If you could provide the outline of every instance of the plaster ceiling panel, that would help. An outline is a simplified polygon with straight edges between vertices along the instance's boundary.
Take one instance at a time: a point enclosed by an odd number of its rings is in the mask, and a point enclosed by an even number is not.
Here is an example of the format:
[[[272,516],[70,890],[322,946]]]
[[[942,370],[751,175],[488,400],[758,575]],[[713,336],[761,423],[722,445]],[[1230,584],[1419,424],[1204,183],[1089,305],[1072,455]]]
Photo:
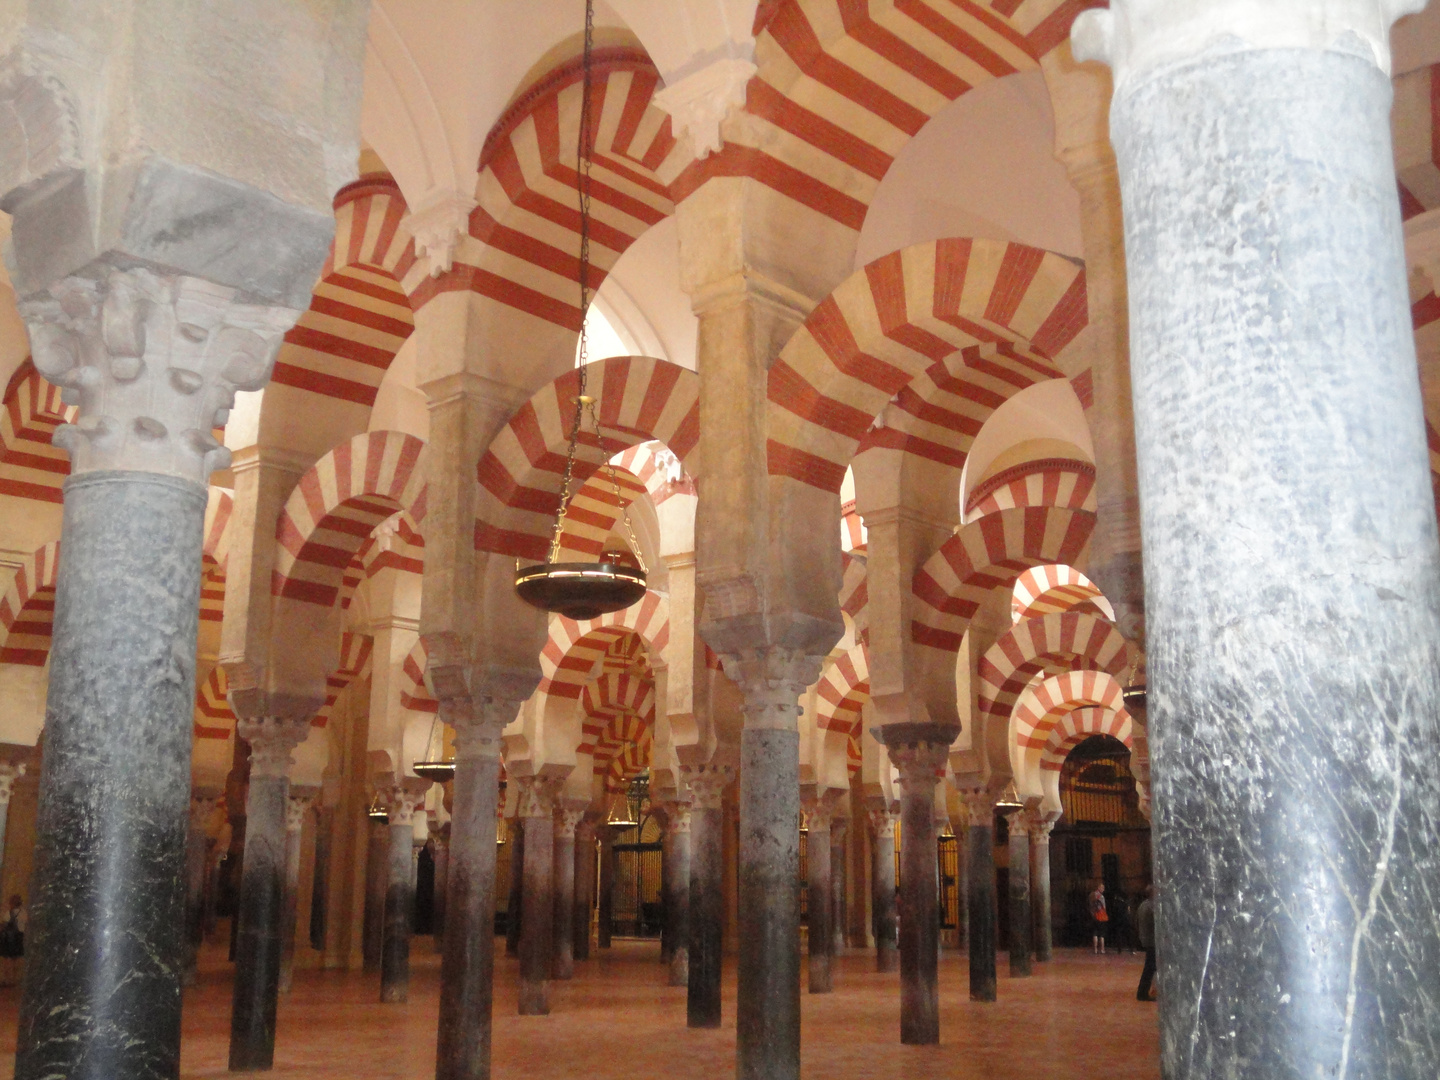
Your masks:
[[[667,83],[671,84],[716,59],[734,56],[749,56],[753,51],[751,32],[755,20],[756,0],[610,0],[611,5],[640,39]]]
[[[1079,198],[1053,154],[1054,124],[1044,77],[1037,71],[997,79],[963,95],[940,110],[902,150],[880,184],[862,227],[855,264],[858,269],[884,254],[918,243],[950,236],[970,236],[1020,242],[1077,258],[1083,254]]]
[[[675,218],[670,216],[649,229],[625,251],[600,288],[597,302],[612,325],[644,355],[651,355],[694,371],[698,325],[687,294],[680,289],[678,230]]]
[[[1026,441],[1051,440],[1075,445],[1093,462],[1094,452],[1092,438],[1083,408],[1068,380],[1055,379],[1035,384],[1014,395],[992,413],[975,439],[967,456],[961,483],[961,506],[975,482],[989,474],[991,464],[1013,446]]]

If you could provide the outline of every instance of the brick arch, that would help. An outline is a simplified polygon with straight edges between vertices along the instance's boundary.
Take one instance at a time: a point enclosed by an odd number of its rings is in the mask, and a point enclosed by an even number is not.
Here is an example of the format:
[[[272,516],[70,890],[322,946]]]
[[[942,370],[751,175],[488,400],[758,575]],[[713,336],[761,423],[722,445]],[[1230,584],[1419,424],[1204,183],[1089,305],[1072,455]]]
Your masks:
[[[1017,507],[1051,505],[1074,509],[1096,510],[1096,500],[1094,492],[1095,468],[1090,462],[1065,458],[1051,458],[1024,462],[1003,470],[978,484],[971,490],[966,499],[965,513],[968,518]]]
[[[1003,722],[1008,718],[1018,698],[1034,676],[1043,671],[1052,675],[1064,670],[1095,669],[1121,678],[1130,661],[1130,647],[1113,623],[1087,614],[1071,612],[1024,620],[1015,624],[988,649],[978,664],[979,710],[992,720]]]
[[[29,666],[43,666],[47,660],[52,638],[60,542],[52,541],[28,555],[0,600],[0,662]]]
[[[74,420],[78,408],[63,404],[61,389],[43,378],[28,356],[11,376],[0,405],[0,494],[59,504],[62,500],[62,486],[70,470],[69,455],[51,442],[59,425]]]
[[[633,635],[636,644],[643,646],[645,661],[653,669],[663,666],[663,653],[669,637],[668,599],[653,591],[648,591],[643,599],[631,607],[581,622],[558,616],[551,619],[549,636],[540,657],[542,675],[539,692],[556,697],[578,700],[584,688],[617,640]]]
[[[862,708],[870,699],[868,650],[864,645],[857,643],[827,666],[817,683],[816,720],[821,729],[840,732],[851,737],[858,735]]]
[[[1135,720],[1124,710],[1092,707],[1077,709],[1063,715],[1051,730],[1045,747],[1038,762],[1039,786],[1042,793],[1041,809],[1050,817],[1058,817],[1063,809],[1059,787],[1064,762],[1073,748],[1094,735],[1107,735],[1116,739],[1132,752],[1132,762],[1139,748]],[[1149,783],[1138,775],[1134,775],[1142,812],[1146,812],[1149,802]]]
[[[420,713],[434,714],[438,712],[439,702],[431,696],[424,679],[428,661],[428,650],[423,639],[419,637],[401,665],[400,690],[400,703],[403,708]]]
[[[647,731],[638,738],[625,744],[610,760],[604,774],[605,790],[609,793],[619,793],[625,791],[630,780],[650,767],[653,742],[651,734]]]
[[[343,574],[339,599],[342,610],[348,610],[357,588],[363,582],[385,570],[422,576],[424,568],[425,543],[423,534],[413,515],[405,511],[399,511],[380,523],[365,540],[347,565]]]
[[[227,740],[235,727],[236,719],[228,700],[228,677],[223,667],[217,664],[197,686],[193,725],[193,737],[197,739]]]
[[[372,658],[374,641],[373,635],[347,631],[342,634],[336,669],[327,676],[325,702],[312,722],[314,726],[324,727],[338,698],[353,681],[364,676],[369,669]]]
[[[303,475],[282,510],[277,525],[277,562],[272,583],[272,595],[309,604],[331,607],[339,596],[345,569],[375,527],[399,510],[408,510],[414,519],[424,518],[424,488],[420,457],[425,445],[419,438],[400,432],[380,431],[359,435],[329,452]]]
[[[400,283],[415,262],[414,245],[399,227],[407,209],[397,183],[387,174],[376,172],[340,189],[334,200],[336,233],[309,307],[285,337],[270,381],[369,408],[396,353],[414,329],[413,310]]]
[[[207,566],[225,567],[228,557],[228,527],[233,510],[233,498],[230,492],[211,485],[204,520],[203,558]]]
[[[533,396],[498,434],[478,463],[479,501],[474,541],[476,550],[538,560],[545,559],[558,501],[574,401],[578,391],[578,372],[570,371]],[[602,438],[583,432],[577,448],[576,479],[586,481],[605,460],[638,444],[658,440],[684,465],[699,441],[699,380],[696,374],[665,361],[641,357],[617,357],[593,362],[588,369],[589,393],[597,396]]]
[[[1096,612],[1113,622],[1114,612],[1110,602],[1090,579],[1069,565],[1053,564],[1030,568],[1017,578],[1012,595],[1012,622],[1054,613],[1075,610]]]
[[[1011,588],[1019,574],[1036,565],[1075,561],[1085,550],[1095,523],[1094,513],[1052,507],[1035,507],[1001,511],[959,528],[915,573],[912,584],[916,611],[910,627],[911,642],[926,648],[956,653],[971,618],[994,588]]]
[[[783,348],[768,375],[767,453],[769,474],[838,493],[847,463],[862,449],[878,446],[909,451],[958,468],[987,417],[1011,396],[1034,383],[1064,377],[1055,362],[1087,322],[1084,268],[1074,260],[1020,244],[960,237],[918,244],[876,260],[847,279],[816,308]]]
[[[442,292],[463,290],[479,294],[496,305],[498,319],[506,318],[505,309],[578,333],[582,317],[578,304],[579,216],[575,201],[583,65],[576,56],[541,78],[507,110],[489,133],[479,158],[474,210],[450,271],[431,279],[423,265],[412,268],[405,279],[417,308]],[[597,49],[593,60],[592,119],[593,126],[591,255],[595,288],[629,245],[651,226],[671,215],[675,209],[666,179],[680,168],[669,117],[651,102],[660,82],[658,72],[643,50],[621,47]]]
[[[856,637],[862,642],[868,643],[868,558],[849,552],[842,552],[842,584],[838,599],[841,611],[850,616],[855,628]]]
[[[1124,710],[1122,684],[1111,675],[1103,671],[1084,670],[1058,674],[1030,686],[1021,696],[1010,716],[1008,739],[1011,768],[1020,794],[1023,798],[1042,797],[1040,763],[1056,727],[1067,715],[1079,710],[1096,709],[1123,714],[1128,724],[1129,714]]]
[[[608,671],[586,685],[581,696],[583,714],[580,753],[593,753],[597,771],[601,770],[626,742],[638,739],[643,733],[653,730],[656,713],[656,687],[653,675],[636,671]]]

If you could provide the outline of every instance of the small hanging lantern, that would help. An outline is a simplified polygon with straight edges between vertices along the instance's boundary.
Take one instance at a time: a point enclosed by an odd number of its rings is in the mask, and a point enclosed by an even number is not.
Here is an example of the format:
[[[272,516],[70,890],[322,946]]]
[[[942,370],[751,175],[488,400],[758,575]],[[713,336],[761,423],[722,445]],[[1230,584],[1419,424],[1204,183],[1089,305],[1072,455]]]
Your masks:
[[[559,505],[546,563],[522,567],[517,559],[515,585],[518,595],[532,606],[580,621],[629,607],[645,596],[647,575],[612,462],[604,465],[630,538],[636,565],[603,557],[597,562],[558,562],[564,524],[577,484],[574,470],[577,442],[587,419],[599,447],[605,448],[594,398],[587,394],[588,341],[585,320],[591,298],[589,245],[593,138],[592,124],[593,0],[587,0],[583,60],[583,79],[579,135],[577,182],[580,218],[579,280],[581,322],[578,355],[578,389],[570,432]]]
[[[445,759],[443,753],[443,732],[437,744],[436,736],[439,723],[437,713],[432,721],[432,725],[427,741],[425,760],[418,760],[412,764],[412,771],[419,777],[442,784],[453,779],[455,772],[455,763],[453,759]]]
[[[389,818],[388,809],[380,803],[379,793],[377,792],[374,797],[370,806],[367,811],[367,816],[369,820],[383,824],[388,824]]]
[[[1009,814],[1023,809],[1024,805],[1018,796],[1016,785],[1012,779],[1007,785],[996,804],[996,812],[1003,814]]]
[[[1127,710],[1145,710],[1146,702],[1146,682],[1135,682],[1139,666],[1139,659],[1138,654],[1132,662],[1122,692],[1123,704]]]

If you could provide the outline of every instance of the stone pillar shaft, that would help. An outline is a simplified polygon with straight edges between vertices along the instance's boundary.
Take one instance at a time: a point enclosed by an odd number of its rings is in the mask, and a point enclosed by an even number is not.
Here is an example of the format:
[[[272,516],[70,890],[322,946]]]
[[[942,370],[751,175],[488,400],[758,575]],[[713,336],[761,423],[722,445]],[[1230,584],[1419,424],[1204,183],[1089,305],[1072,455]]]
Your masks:
[[[901,1042],[912,1046],[939,1043],[938,967],[939,931],[939,893],[935,804],[935,790],[951,741],[898,741],[905,737],[890,734],[886,743],[891,759],[900,770],[902,791],[901,808],[902,839],[900,949],[901,995]]]
[[[997,925],[997,895],[994,859],[994,799],[983,793],[966,793],[970,822],[969,832],[968,887],[970,997],[972,1001],[994,1002],[997,994],[996,949]]]
[[[216,798],[198,794],[192,800],[186,855],[186,985],[194,984],[197,976],[198,951],[203,939],[205,891],[211,841],[205,831],[207,822],[216,805]],[[0,800],[0,854],[4,848],[4,829],[11,784],[1,781],[4,800]]]
[[[722,836],[723,814],[718,790],[712,804],[697,797],[697,804],[691,813],[691,867],[689,909],[689,961],[687,1007],[687,1026],[694,1028],[717,1028],[721,1022],[721,978],[723,951]]]
[[[810,993],[830,993],[833,989],[831,958],[831,839],[830,816],[833,809],[832,800],[824,798],[817,800],[808,794],[805,798],[809,809],[806,815],[808,827],[806,843],[808,889],[807,904],[807,944]]]
[[[1008,884],[1010,977],[1030,977],[1031,970],[1030,850],[1029,836],[1023,811],[1010,816],[1008,849],[1009,859]]]
[[[288,993],[292,986],[294,959],[296,946],[297,918],[304,816],[311,800],[306,797],[290,796],[287,805],[285,883],[281,924],[281,963],[279,989],[280,993]]]
[[[554,882],[553,803],[559,778],[543,777],[518,778],[522,786],[520,815],[525,835],[521,938],[519,947],[520,985],[518,1008],[520,1015],[547,1015],[549,1011],[548,981],[552,973],[554,941]]]
[[[831,822],[831,884],[830,911],[831,931],[830,954],[833,958],[843,953],[846,947],[845,932],[846,921],[847,855],[846,839],[848,828],[848,819],[836,818]]]
[[[574,902],[572,916],[572,949],[575,960],[586,960],[590,959],[591,925],[596,885],[596,851],[595,822],[583,819],[576,829],[574,860]]]
[[[574,939],[573,930],[575,895],[575,855],[576,827],[584,808],[558,808],[555,813],[553,840],[553,953],[552,975],[556,979],[572,979],[574,974]]]
[[[1039,962],[1047,962],[1052,959],[1053,945],[1052,908],[1050,874],[1050,835],[1053,823],[1041,821],[1031,823],[1029,841],[1030,859],[1030,886],[1033,932],[1034,959]]]
[[[384,905],[387,876],[389,833],[387,825],[382,821],[370,819],[367,826],[366,881],[362,928],[363,971],[368,974],[379,973],[381,966],[384,936]]]
[[[689,986],[689,911],[692,852],[691,809],[687,802],[671,804],[667,829],[669,843],[666,853],[667,865],[665,903],[665,918],[670,934],[671,947],[668,966],[668,983],[672,986]]]
[[[870,821],[872,833],[872,900],[877,973],[899,971],[897,900],[895,858],[895,835],[896,815],[887,807],[870,809]]]
[[[609,825],[601,825],[600,830],[599,879],[597,945],[601,948],[611,948],[613,928],[614,857],[613,845],[614,839],[614,831]]]
[[[414,896],[412,871],[413,853],[413,807],[396,806],[396,800],[392,800],[389,827],[389,841],[386,859],[386,886],[384,910],[380,1000],[385,1003],[402,1003],[408,1001],[410,942],[413,924]]]
[[[524,877],[524,853],[525,833],[521,819],[517,818],[510,819],[509,835],[510,851],[510,877],[507,901],[506,956],[518,956],[523,913]]]
[[[432,930],[435,942],[436,951],[444,955],[444,926],[447,909],[447,901],[449,866],[449,837],[437,832],[432,835],[432,854],[434,870],[434,887],[432,907]]]

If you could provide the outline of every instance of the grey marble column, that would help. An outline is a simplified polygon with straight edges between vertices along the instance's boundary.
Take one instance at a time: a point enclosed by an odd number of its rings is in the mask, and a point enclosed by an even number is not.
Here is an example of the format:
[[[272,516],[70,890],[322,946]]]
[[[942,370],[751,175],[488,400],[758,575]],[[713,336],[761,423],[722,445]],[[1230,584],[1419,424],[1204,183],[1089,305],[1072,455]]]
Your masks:
[[[380,993],[381,1003],[403,1003],[407,1001],[410,975],[410,951],[414,914],[414,820],[416,812],[423,813],[424,792],[430,781],[407,779],[392,788],[389,804],[388,844]]]
[[[1130,0],[1076,24],[1077,51],[1112,63],[1117,89],[1110,115],[1123,195],[1148,628],[1148,714],[1153,783],[1162,1070],[1167,1077],[1431,1077],[1440,1072],[1440,927],[1434,913],[1440,873],[1440,557],[1414,348],[1389,122],[1388,21],[1417,3],[1273,3],[1258,21],[1250,4],[1143,6]]]
[[[597,945],[601,948],[610,948],[612,943],[613,923],[614,863],[614,829],[607,825],[602,824],[599,828],[600,853],[599,858],[599,877]]]
[[[557,800],[552,837],[553,853],[552,885],[553,891],[553,942],[551,976],[558,981],[572,979],[574,975],[574,939],[573,930],[575,895],[575,851],[577,827],[587,804],[570,805],[567,800]]]
[[[1008,854],[1009,954],[1011,978],[1029,977],[1031,973],[1031,945],[1032,919],[1030,899],[1030,849],[1028,825],[1029,811],[1018,811],[1008,816]]]
[[[1054,822],[1045,820],[1043,815],[1035,814],[1028,822],[1030,861],[1030,890],[1032,915],[1034,959],[1038,962],[1046,962],[1052,959],[1053,937],[1050,868],[1050,837]]]
[[[286,869],[286,831],[291,753],[310,733],[310,713],[287,717],[239,718],[236,731],[251,747],[244,854],[239,900],[229,1056],[230,1071],[267,1070],[272,1067],[276,1032],[277,998],[280,984]]]
[[[594,910],[596,883],[596,822],[594,814],[587,813],[577,825],[575,843],[574,876],[574,901],[572,915],[572,949],[574,960],[586,960],[590,959],[591,923]]]
[[[307,929],[311,948],[319,952],[325,952],[327,927],[331,836],[335,816],[333,808],[321,806],[316,809],[316,824],[311,896],[310,923]]]
[[[875,797],[868,811],[872,840],[872,902],[876,956],[876,971],[885,973],[899,971],[897,901],[895,858],[895,830],[897,815],[882,797]]]
[[[666,828],[669,843],[666,852],[666,870],[665,917],[671,944],[668,962],[668,985],[673,986],[689,986],[689,913],[691,862],[691,810],[689,792],[685,792],[682,798],[668,804]]]
[[[847,854],[846,841],[849,819],[845,817],[833,816],[831,822],[831,891],[830,904],[831,936],[830,953],[833,957],[843,954],[846,948],[845,929],[846,924]],[[848,792],[842,792],[842,797],[848,797]]]
[[[721,984],[723,952],[723,791],[734,779],[734,769],[723,765],[708,764],[684,768],[683,774],[692,796],[690,816],[690,851],[687,1026],[694,1028],[719,1028],[722,1017]]]
[[[962,792],[969,816],[968,845],[968,938],[970,997],[972,1001],[993,1002],[997,996],[996,944],[998,915],[996,878],[994,860],[994,795],[985,791]]]
[[[936,784],[943,781],[943,769],[954,734],[933,725],[895,724],[881,730],[891,760],[899,770],[901,782],[901,912],[899,941],[901,982],[901,1042],[912,1046],[939,1043],[938,965],[939,931],[939,889],[934,805]]]
[[[193,985],[198,977],[198,951],[203,939],[205,891],[211,841],[206,830],[217,805],[218,793],[198,790],[192,797],[186,852],[186,867],[185,986]],[[8,807],[10,783],[0,782],[0,788],[4,793],[3,806]],[[4,846],[3,816],[0,816],[0,853]]]
[[[442,715],[454,729],[455,771],[449,846],[449,864],[436,1057],[436,1080],[488,1080],[491,1073],[491,1052],[495,931],[497,840],[501,729],[515,717],[520,701],[489,696],[459,712],[447,706]]]
[[[448,887],[449,853],[449,842],[450,824],[438,825],[432,822],[431,827],[431,837],[434,872],[434,887],[432,909],[432,931],[437,952],[443,955],[444,949],[444,924],[447,910],[446,895]]]
[[[289,993],[293,982],[293,971],[297,932],[297,920],[303,827],[306,814],[313,800],[311,795],[291,795],[287,803],[285,885],[281,926],[281,962],[279,984],[279,993]]]
[[[368,974],[378,973],[381,968],[384,938],[384,910],[386,885],[388,876],[389,829],[384,821],[367,819],[367,832],[366,886],[362,927],[362,945],[363,971]]]
[[[510,876],[507,898],[507,926],[505,951],[507,956],[518,956],[522,923],[524,887],[524,856],[525,833],[521,819],[517,817],[508,820]]]
[[[828,791],[817,795],[808,784],[802,795],[802,807],[807,828],[806,845],[807,883],[808,887],[807,912],[808,989],[811,994],[828,993],[833,990],[831,959],[832,940],[831,929],[831,839],[830,822],[838,792]]]
[[[534,777],[517,777],[514,781],[520,784],[519,816],[525,835],[521,938],[519,947],[520,979],[518,1010],[520,1015],[547,1015],[549,1011],[548,981],[551,977],[553,960],[553,831],[554,801],[563,777],[542,775]]]

